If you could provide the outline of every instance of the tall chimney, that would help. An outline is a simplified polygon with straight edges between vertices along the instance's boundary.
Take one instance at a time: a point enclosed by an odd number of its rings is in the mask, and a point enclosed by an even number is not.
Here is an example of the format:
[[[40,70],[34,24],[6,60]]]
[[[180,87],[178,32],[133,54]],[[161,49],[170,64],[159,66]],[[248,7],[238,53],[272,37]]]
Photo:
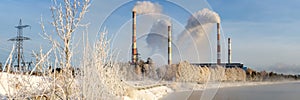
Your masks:
[[[221,51],[220,38],[220,23],[217,23],[217,65],[221,65]]]
[[[172,34],[171,31],[172,33],[171,29],[172,31],[171,26],[168,26],[168,65],[171,65],[172,63],[172,46],[171,48],[172,42]]]
[[[132,25],[132,63],[135,64],[137,63],[137,53],[136,38],[136,12],[134,11],[132,11],[133,22]]]
[[[231,40],[232,39],[228,38],[228,64],[232,63],[231,62],[231,57],[232,59],[231,52]]]

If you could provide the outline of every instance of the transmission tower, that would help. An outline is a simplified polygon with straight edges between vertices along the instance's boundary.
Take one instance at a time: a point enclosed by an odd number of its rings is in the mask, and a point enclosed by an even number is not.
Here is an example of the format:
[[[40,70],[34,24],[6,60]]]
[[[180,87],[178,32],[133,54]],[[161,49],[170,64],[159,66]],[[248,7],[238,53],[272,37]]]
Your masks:
[[[30,27],[30,25],[22,25],[22,21],[20,18],[19,25],[14,27],[18,29],[17,33],[17,37],[15,37],[8,40],[10,41],[14,41],[16,42],[15,46],[16,44],[15,49],[13,55],[12,61],[11,65],[13,65],[13,64],[17,59],[17,65],[13,66],[16,67],[18,67],[18,70],[21,71],[23,70],[24,72],[24,67],[26,67],[26,65],[24,61],[23,48],[23,41],[26,40],[30,40],[30,38],[26,37],[23,36],[23,28]]]

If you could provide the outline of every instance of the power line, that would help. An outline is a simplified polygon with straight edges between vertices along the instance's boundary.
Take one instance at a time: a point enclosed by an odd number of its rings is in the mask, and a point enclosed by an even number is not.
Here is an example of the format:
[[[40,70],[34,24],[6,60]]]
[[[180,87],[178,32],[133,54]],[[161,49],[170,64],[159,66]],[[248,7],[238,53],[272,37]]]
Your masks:
[[[14,41],[16,42],[15,46],[16,44],[16,47],[13,54],[12,63],[12,65],[11,63],[12,66],[16,59],[17,61],[17,66],[19,71],[23,71],[21,70],[25,71],[23,70],[27,68],[23,68],[27,66],[25,64],[26,62],[24,61],[23,46],[23,41],[28,40],[30,40],[30,38],[26,37],[23,36],[23,29],[31,26],[29,25],[22,25],[22,21],[20,18],[19,25],[14,27],[18,29],[17,33],[17,37],[9,39],[9,41]],[[20,65],[23,64],[23,66]]]

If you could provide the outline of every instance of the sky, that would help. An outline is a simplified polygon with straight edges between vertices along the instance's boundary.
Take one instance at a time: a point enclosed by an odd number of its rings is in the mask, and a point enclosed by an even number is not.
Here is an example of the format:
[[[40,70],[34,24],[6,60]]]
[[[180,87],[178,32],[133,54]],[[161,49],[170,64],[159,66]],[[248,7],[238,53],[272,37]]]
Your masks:
[[[163,7],[162,15],[171,17],[174,27],[173,31],[174,35],[181,33],[187,23],[187,21],[191,14],[204,8],[208,8],[218,13],[221,18],[222,36],[222,61],[227,61],[226,38],[232,38],[232,62],[242,62],[248,67],[260,70],[266,70],[282,72],[300,73],[300,64],[299,60],[300,52],[300,46],[297,44],[300,39],[300,30],[298,30],[300,23],[299,17],[300,13],[299,0],[278,1],[270,0],[206,0],[171,0],[167,1],[163,0],[151,0],[151,2],[157,3]],[[46,51],[50,47],[49,42],[38,36],[41,31],[40,22],[41,16],[46,25],[46,29],[50,34],[53,28],[48,24],[51,22],[50,11],[51,0],[0,0],[0,62],[4,63],[14,43],[7,41],[10,38],[15,37],[17,30],[13,27],[18,24],[18,20],[22,18],[24,24],[28,24],[32,27],[24,30],[24,35],[32,39],[24,42],[24,54],[28,60],[34,60],[31,56],[31,52],[39,50],[41,48]],[[105,28],[109,31],[109,34],[112,39],[112,46],[119,54],[118,58],[122,61],[128,61],[130,58],[130,50],[131,14],[131,10],[137,1],[115,0],[112,2],[109,0],[92,0],[90,8],[82,23],[89,23],[89,36],[91,41],[95,41],[98,33]],[[139,37],[138,42],[142,41],[137,45],[146,50],[140,50],[144,58],[148,57],[147,52],[148,48],[144,46],[144,38],[150,29],[153,22],[148,15],[138,17]],[[207,54],[209,59],[203,58],[199,58],[201,62],[215,61],[215,31],[212,31],[208,37],[211,44],[208,46],[211,51],[205,52],[195,52],[197,49],[190,50],[197,55],[203,55]],[[159,55],[150,55],[165,62],[165,55],[157,54]],[[74,43],[81,41],[82,32],[78,32],[75,36],[74,40],[79,40]],[[182,57],[182,60],[189,60],[190,56]],[[282,70],[286,68],[291,70]],[[80,61],[80,59],[75,60]]]
[[[224,32],[228,33],[231,38],[232,36],[233,46],[233,60],[239,60],[245,63],[250,66],[254,66],[261,69],[271,69],[266,67],[274,67],[283,69],[286,67],[292,67],[294,70],[299,68],[300,63],[298,59],[300,55],[299,36],[300,30],[297,28],[300,24],[299,17],[300,13],[298,3],[299,5],[300,1],[294,0],[283,1],[265,0],[232,0],[228,1],[217,1],[209,2],[215,11],[219,13],[222,18],[223,22],[222,26]],[[299,72],[299,70],[295,70]]]

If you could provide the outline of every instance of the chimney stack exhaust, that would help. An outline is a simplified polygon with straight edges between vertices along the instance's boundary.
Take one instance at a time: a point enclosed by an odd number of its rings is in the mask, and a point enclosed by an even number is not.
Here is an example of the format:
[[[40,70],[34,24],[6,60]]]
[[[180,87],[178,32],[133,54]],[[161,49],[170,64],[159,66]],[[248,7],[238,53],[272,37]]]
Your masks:
[[[220,38],[220,23],[217,23],[217,65],[221,65],[221,51]]]
[[[232,63],[231,62],[232,57],[231,52],[231,38],[228,38],[228,64]]]
[[[137,62],[137,53],[136,38],[136,12],[134,11],[132,11],[133,22],[132,20],[133,24],[132,22],[132,64],[136,64]]]
[[[172,31],[171,26],[168,26],[168,65],[171,65],[172,63],[172,46],[171,48],[172,42]]]

